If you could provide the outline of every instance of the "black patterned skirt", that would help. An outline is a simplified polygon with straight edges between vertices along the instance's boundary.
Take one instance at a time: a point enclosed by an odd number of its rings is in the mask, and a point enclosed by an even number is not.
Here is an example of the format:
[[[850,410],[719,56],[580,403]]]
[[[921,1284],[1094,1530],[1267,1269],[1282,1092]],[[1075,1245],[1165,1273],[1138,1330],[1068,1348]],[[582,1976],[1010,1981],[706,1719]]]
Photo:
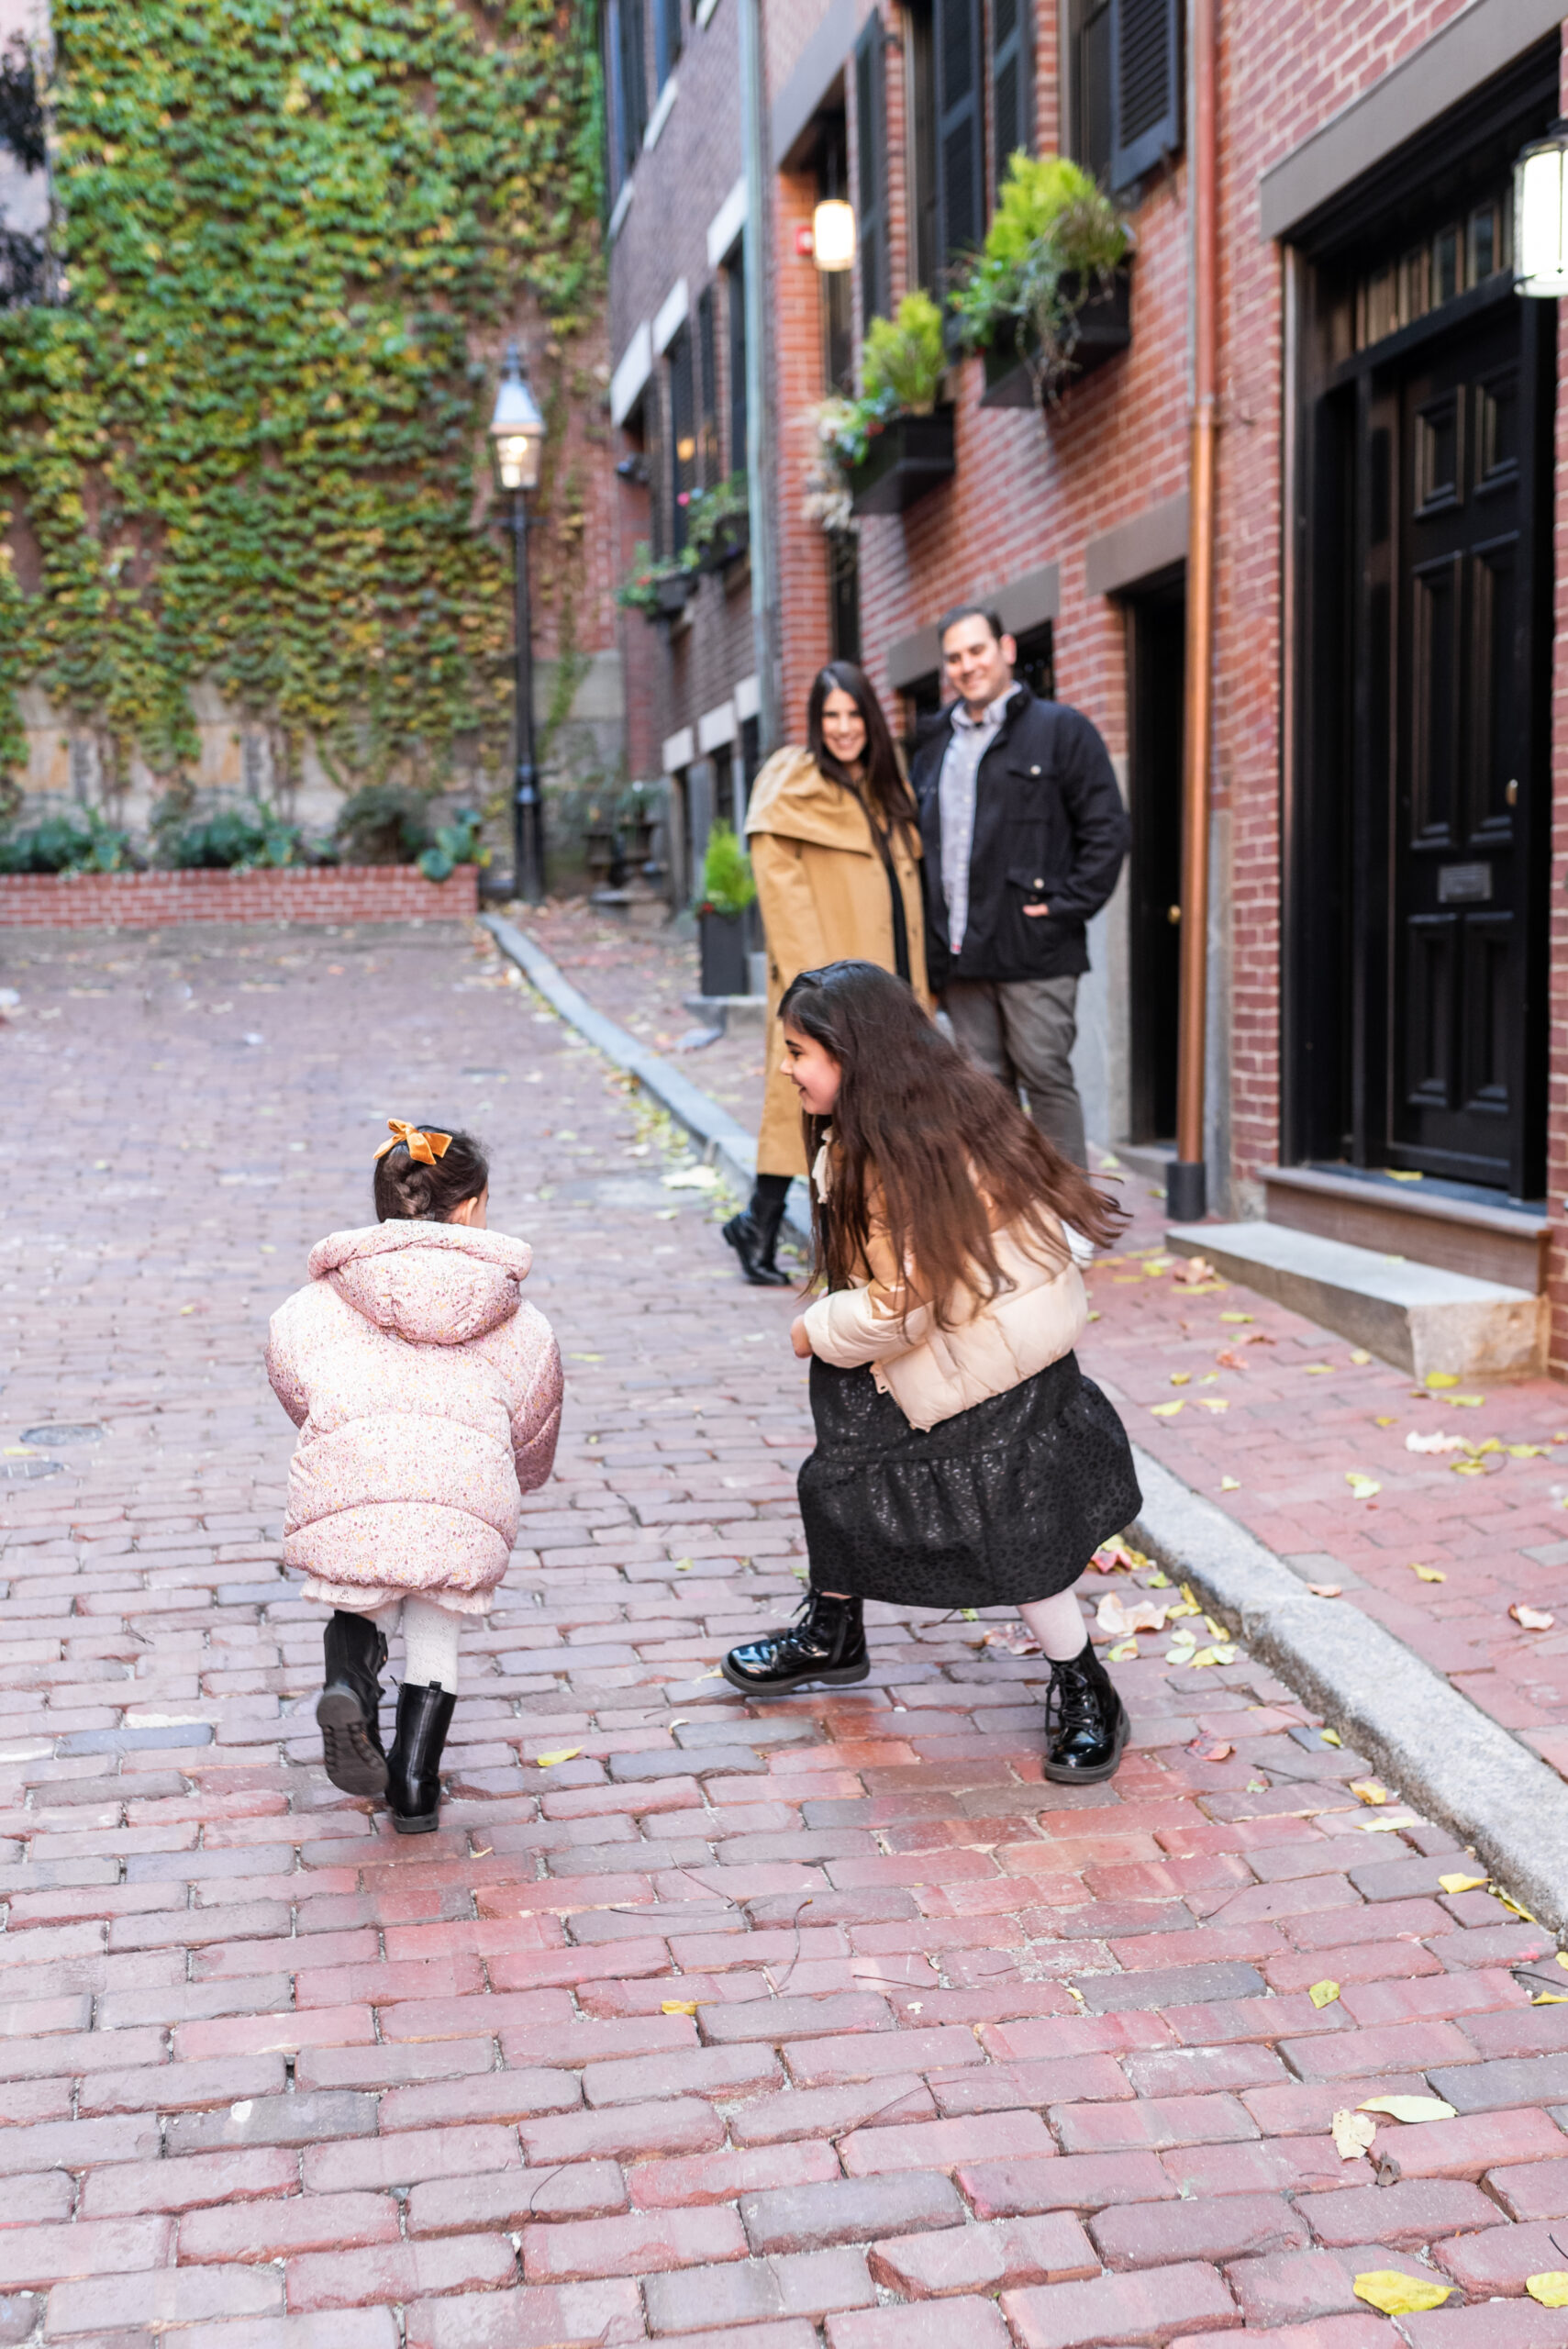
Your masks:
[[[1101,1542],[1130,1523],[1142,1503],[1129,1442],[1117,1411],[1070,1353],[1033,1377],[924,1431],[911,1427],[892,1395],[878,1391],[870,1367],[843,1370],[812,1358],[810,1395],[817,1442],[799,1472],[798,1492],[814,1587],[901,1604],[942,1609],[1013,1605],[1053,1596],[1073,1586]]]

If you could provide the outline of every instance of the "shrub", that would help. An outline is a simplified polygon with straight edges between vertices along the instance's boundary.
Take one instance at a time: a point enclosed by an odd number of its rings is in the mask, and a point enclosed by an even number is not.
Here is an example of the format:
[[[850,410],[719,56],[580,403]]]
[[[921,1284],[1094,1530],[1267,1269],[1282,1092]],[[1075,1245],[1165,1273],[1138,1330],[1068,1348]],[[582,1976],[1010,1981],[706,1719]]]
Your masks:
[[[1071,370],[1078,310],[1126,257],[1133,242],[1128,224],[1092,176],[1069,160],[1053,156],[1031,158],[1020,150],[1013,155],[984,242],[951,301],[965,341],[970,347],[984,347],[1008,328],[1035,347],[1029,354],[1039,398],[1053,397]]]
[[[890,398],[900,410],[925,415],[932,410],[946,362],[940,311],[929,295],[917,290],[903,298],[893,319],[874,317],[868,325],[862,355],[863,397],[878,405]]]
[[[287,823],[264,803],[255,802],[218,808],[207,816],[178,826],[160,827],[160,845],[167,863],[179,869],[222,869],[282,868],[304,860],[304,841],[298,828]]]
[[[446,881],[460,864],[473,864],[483,868],[491,861],[491,852],[481,844],[482,817],[473,809],[457,809],[450,822],[437,829],[434,843],[416,859],[419,870],[428,879],[438,883]]]
[[[402,864],[414,863],[433,845],[429,803],[424,796],[396,785],[377,783],[362,787],[344,803],[333,834],[343,861],[350,863]]]
[[[733,918],[743,915],[758,896],[750,859],[732,826],[721,820],[714,823],[709,832],[704,864],[702,910]]]
[[[128,833],[107,823],[95,809],[49,815],[0,841],[0,874],[31,874],[107,873],[122,869],[131,861],[131,844]]]

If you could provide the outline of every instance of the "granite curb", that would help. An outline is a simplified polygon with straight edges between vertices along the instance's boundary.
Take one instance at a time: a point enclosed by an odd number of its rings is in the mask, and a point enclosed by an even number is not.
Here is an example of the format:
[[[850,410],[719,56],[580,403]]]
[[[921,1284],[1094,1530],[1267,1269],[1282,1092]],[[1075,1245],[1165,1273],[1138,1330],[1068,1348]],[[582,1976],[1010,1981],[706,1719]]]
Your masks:
[[[1237,1626],[1250,1646],[1388,1778],[1399,1793],[1473,1847],[1496,1880],[1555,1931],[1568,1930],[1568,1784],[1373,1618],[1347,1600],[1315,1598],[1275,1553],[1140,1448],[1133,1446],[1144,1502],[1131,1537],[1169,1570],[1181,1575],[1219,1617]]]
[[[1138,1446],[1133,1447],[1144,1503],[1132,1532],[1140,1545],[1193,1586],[1218,1616],[1236,1625],[1254,1651],[1418,1806],[1471,1846],[1499,1883],[1556,1932],[1568,1932],[1568,1784],[1369,1615],[1347,1601],[1315,1598],[1274,1553]],[[537,944],[504,917],[484,913],[478,918],[559,1015],[639,1084],[703,1144],[704,1154],[746,1190],[755,1172],[755,1143],[749,1131],[682,1074],[594,1008]],[[785,1222],[798,1238],[808,1238],[808,1213],[798,1184],[793,1188]]]

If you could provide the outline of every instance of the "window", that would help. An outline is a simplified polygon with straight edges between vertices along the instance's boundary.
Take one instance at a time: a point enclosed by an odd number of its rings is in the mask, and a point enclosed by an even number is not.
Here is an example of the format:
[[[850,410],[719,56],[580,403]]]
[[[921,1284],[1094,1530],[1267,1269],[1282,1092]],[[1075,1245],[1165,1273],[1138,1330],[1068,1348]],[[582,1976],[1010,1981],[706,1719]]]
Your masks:
[[[662,90],[679,59],[683,46],[682,0],[653,0],[654,13],[655,62],[657,85]]]
[[[985,225],[984,95],[981,75],[979,0],[934,0],[933,28],[936,70],[936,140],[939,200],[938,275],[951,270],[980,243]]]
[[[680,553],[686,542],[687,507],[697,479],[692,337],[688,326],[683,325],[669,345],[667,359],[671,497],[670,552]]]
[[[731,473],[745,472],[748,463],[747,364],[745,267],[743,241],[736,245],[726,265],[728,301],[728,462]]]
[[[823,388],[851,395],[854,389],[854,326],[852,271],[823,272],[818,278],[823,344]],[[841,199],[849,184],[846,118],[841,113],[824,116],[817,150],[817,179],[818,199]],[[881,281],[873,307],[886,307],[885,239],[879,221],[872,232],[878,250],[869,263],[865,217],[862,208],[858,221],[862,278],[868,302],[872,301],[870,270]],[[858,178],[863,190],[865,176],[863,167]]]
[[[651,553],[655,562],[663,562],[671,550],[664,512],[665,501],[662,451],[663,443],[663,420],[661,411],[660,383],[657,372],[648,384],[640,406],[642,430],[643,477],[650,488],[649,511]]]
[[[719,433],[716,286],[711,283],[703,289],[697,306],[697,407],[696,458],[700,486],[710,489],[720,480],[722,472]]]
[[[620,169],[623,180],[630,177],[639,158],[647,118],[647,83],[645,48],[645,0],[619,0],[616,14],[617,52],[617,86]]]
[[[1014,672],[1016,678],[1026,685],[1040,699],[1055,699],[1052,628],[1049,621],[1017,637],[1017,654]]]
[[[873,11],[857,42],[854,56],[854,101],[856,109],[857,181],[862,331],[873,316],[885,315],[890,306],[887,239],[887,182],[884,30],[879,12]]]
[[[992,99],[992,188],[1000,189],[1012,153],[1030,144],[1032,61],[1028,36],[1028,0],[991,0],[989,28],[990,51],[989,72]]]
[[[1078,159],[1111,189],[1127,189],[1180,147],[1182,135],[1181,37],[1180,0],[1073,0],[1073,144]]]
[[[914,0],[907,12],[906,87],[908,92],[906,178],[909,194],[912,273],[915,284],[934,295],[939,293],[939,193],[937,165],[935,69],[931,0]]]

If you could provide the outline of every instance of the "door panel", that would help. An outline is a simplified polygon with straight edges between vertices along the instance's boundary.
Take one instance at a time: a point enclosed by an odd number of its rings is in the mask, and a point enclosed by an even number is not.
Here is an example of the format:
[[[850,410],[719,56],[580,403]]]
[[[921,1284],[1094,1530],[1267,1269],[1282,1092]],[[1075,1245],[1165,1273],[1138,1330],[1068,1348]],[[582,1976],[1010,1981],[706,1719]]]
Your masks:
[[[1397,422],[1395,773],[1391,882],[1396,941],[1389,996],[1390,1163],[1462,1180],[1507,1186],[1521,1156],[1522,1042],[1526,875],[1518,810],[1529,757],[1529,652],[1521,585],[1520,306],[1513,304],[1486,326],[1418,353],[1387,384]]]

